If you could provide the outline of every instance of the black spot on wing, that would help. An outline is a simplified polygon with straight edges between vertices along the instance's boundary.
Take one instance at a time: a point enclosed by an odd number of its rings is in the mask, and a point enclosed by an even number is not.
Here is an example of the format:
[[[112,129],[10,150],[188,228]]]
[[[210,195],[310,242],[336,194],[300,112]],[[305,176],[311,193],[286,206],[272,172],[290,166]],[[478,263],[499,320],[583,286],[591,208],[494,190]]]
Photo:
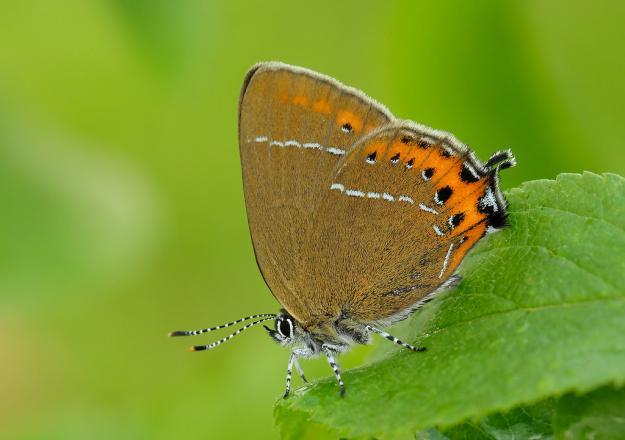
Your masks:
[[[453,191],[450,186],[445,186],[437,190],[435,197],[435,202],[440,205],[440,204],[444,204],[451,196],[453,192]]]
[[[470,169],[466,164],[464,164],[460,173],[460,177],[463,182],[470,183],[476,182],[480,180],[480,176],[476,173],[474,175],[474,170]]]

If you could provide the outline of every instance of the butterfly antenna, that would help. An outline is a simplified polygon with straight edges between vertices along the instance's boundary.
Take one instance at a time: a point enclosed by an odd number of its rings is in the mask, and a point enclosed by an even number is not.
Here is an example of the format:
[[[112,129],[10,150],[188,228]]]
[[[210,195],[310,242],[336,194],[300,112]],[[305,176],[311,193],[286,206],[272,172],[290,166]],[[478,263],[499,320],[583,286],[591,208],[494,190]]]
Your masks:
[[[275,319],[276,315],[271,315],[273,316],[266,317],[245,325],[237,330],[233,333],[219,340],[207,345],[199,345],[190,347],[190,351],[197,351],[208,350],[216,347],[228,341],[239,334],[248,329],[258,324],[271,319]]]
[[[265,317],[277,318],[277,314],[257,314],[255,315],[247,316],[231,322],[220,325],[215,327],[202,329],[198,330],[182,331],[173,331],[169,333],[170,337],[199,335],[205,333],[210,332],[229,327],[234,325],[251,319],[255,319]]]

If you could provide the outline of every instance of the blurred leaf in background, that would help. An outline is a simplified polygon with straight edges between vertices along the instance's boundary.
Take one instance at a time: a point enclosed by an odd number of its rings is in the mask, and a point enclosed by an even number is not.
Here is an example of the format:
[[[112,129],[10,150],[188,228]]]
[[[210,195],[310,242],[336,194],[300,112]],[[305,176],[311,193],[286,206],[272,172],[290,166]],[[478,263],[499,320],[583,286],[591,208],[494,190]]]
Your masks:
[[[497,149],[511,147],[520,165],[505,176],[503,186],[509,188],[529,179],[552,178],[561,171],[625,172],[625,112],[624,7],[622,2],[429,2],[393,1],[378,3],[316,1],[295,5],[291,2],[122,1],[41,0],[37,2],[2,2],[0,21],[0,354],[0,438],[136,438],[277,437],[272,427],[272,404],[282,391],[287,354],[259,332],[251,332],[232,346],[210,353],[188,355],[183,344],[164,338],[169,329],[210,325],[255,312],[272,312],[278,308],[255,266],[245,218],[236,135],[236,105],[245,70],[256,61],[276,59],[321,71],[359,88],[388,105],[396,115],[456,133],[482,157]],[[368,348],[360,348],[344,358],[344,367],[361,364]],[[312,377],[329,374],[322,360],[306,363]]]

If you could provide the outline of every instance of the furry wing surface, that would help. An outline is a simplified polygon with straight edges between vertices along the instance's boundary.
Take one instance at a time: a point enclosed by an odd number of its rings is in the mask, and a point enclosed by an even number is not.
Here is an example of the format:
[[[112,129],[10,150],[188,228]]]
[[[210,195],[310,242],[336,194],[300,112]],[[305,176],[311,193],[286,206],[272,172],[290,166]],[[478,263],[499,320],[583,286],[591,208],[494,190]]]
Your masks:
[[[413,306],[448,280],[466,253],[484,234],[488,225],[488,216],[483,207],[483,200],[496,182],[495,174],[488,172],[469,150],[449,135],[407,121],[386,125],[365,138],[342,159],[326,188],[322,201],[314,215],[312,231],[305,254],[309,259],[306,278],[318,280],[312,314],[320,318],[331,309],[335,316],[349,317],[362,322],[389,322],[404,316]]]
[[[317,207],[323,200],[334,170],[351,146],[370,132],[394,119],[386,109],[356,90],[342,85],[333,79],[308,70],[274,62],[255,65],[247,75],[241,93],[239,105],[239,140],[245,199],[251,236],[258,265],[265,280],[274,295],[293,317],[300,321],[307,321],[310,298],[305,297],[314,280],[306,279],[304,268],[309,262],[307,241],[312,227],[311,219]]]

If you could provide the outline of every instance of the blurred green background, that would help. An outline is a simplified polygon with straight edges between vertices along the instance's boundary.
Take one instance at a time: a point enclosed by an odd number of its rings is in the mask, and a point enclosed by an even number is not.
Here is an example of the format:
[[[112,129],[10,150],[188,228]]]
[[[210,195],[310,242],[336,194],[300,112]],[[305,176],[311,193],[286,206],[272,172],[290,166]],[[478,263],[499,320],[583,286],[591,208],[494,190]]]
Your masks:
[[[0,438],[32,439],[185,438],[273,438],[272,404],[281,395],[288,355],[258,328],[211,353],[186,353],[189,340],[166,339],[168,330],[213,325],[245,315],[279,310],[256,268],[246,223],[236,131],[237,96],[245,72],[255,61],[276,59],[321,71],[359,88],[388,105],[396,115],[456,133],[483,158],[497,149],[512,147],[520,165],[503,176],[504,189],[530,179],[553,178],[559,172],[625,172],[625,3],[552,1],[499,2],[317,1],[304,3],[252,1],[44,0],[17,2],[1,1],[0,15]],[[324,360],[302,362],[310,378],[330,374]],[[362,347],[343,358],[345,368],[362,363],[370,348]]]

